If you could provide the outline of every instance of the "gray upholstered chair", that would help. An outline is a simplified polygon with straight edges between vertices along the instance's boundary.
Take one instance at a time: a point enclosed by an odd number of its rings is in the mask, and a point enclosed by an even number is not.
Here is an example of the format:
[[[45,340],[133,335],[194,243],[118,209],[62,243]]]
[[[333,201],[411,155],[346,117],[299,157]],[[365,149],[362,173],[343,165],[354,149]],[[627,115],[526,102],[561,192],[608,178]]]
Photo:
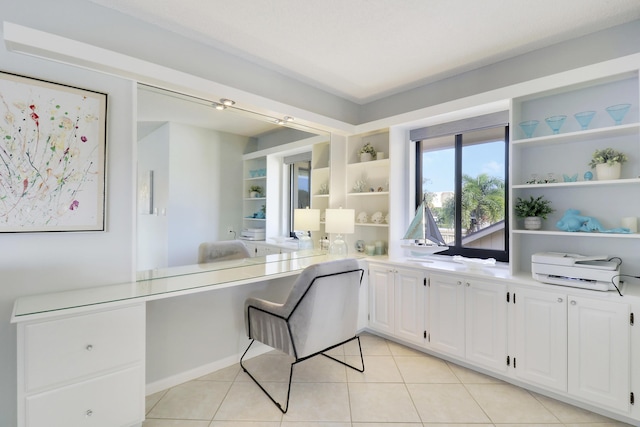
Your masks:
[[[246,258],[250,257],[250,252],[242,240],[231,240],[229,241],[204,242],[199,245],[198,254],[198,263],[206,263],[220,261]]]
[[[245,319],[246,331],[251,341],[240,360],[241,367],[284,414],[288,409],[294,365],[319,354],[323,355],[360,372],[364,372],[364,364],[359,337],[356,335],[360,284],[362,280],[363,272],[355,259],[342,259],[317,264],[306,268],[296,280],[285,302],[278,303],[256,298],[248,298],[245,302]],[[246,368],[242,360],[256,340],[296,358],[290,367],[288,390],[284,407],[274,399]],[[353,340],[357,340],[360,352],[361,368],[349,365],[326,354],[325,352]]]

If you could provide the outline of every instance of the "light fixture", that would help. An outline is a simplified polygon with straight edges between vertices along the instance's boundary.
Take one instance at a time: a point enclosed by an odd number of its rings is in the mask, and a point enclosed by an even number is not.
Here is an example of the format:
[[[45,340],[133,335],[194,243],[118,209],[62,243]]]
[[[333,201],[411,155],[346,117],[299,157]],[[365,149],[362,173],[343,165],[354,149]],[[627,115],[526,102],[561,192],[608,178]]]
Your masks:
[[[337,235],[330,247],[330,253],[334,255],[347,255],[347,245],[341,234],[350,234],[354,233],[355,225],[355,211],[352,209],[341,209],[326,209],[325,231],[328,233],[337,233]]]
[[[285,116],[283,120],[286,122],[291,122],[295,120],[293,117],[289,116]]]
[[[304,231],[304,234],[298,235],[298,249],[313,249],[313,241],[307,232],[320,230],[320,210],[316,209],[309,209],[308,207],[305,209],[294,209],[294,230]]]
[[[225,110],[226,108],[226,106],[222,104],[214,102],[211,104],[216,108],[214,109],[221,110]]]
[[[235,103],[235,101],[229,99],[223,98],[221,98],[219,102],[225,106],[233,106]]]
[[[274,122],[275,124],[279,125],[283,125],[285,124],[284,120],[279,119],[275,119]]]

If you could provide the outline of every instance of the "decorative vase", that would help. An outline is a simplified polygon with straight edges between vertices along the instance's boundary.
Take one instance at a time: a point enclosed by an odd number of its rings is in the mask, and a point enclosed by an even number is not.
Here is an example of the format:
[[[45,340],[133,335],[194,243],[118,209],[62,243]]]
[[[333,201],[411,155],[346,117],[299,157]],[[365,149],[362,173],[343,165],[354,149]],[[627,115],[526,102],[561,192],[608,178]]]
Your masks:
[[[261,193],[255,192],[257,191],[253,191],[251,192],[250,193],[250,197],[253,198],[258,198],[260,194]]]
[[[596,174],[598,180],[612,180],[619,179],[621,175],[621,163],[615,163],[611,164],[603,163],[596,165]]]
[[[360,156],[360,161],[362,162],[366,162],[371,161],[373,157],[372,156],[370,153],[361,153]]]
[[[524,228],[528,230],[537,230],[541,229],[542,225],[542,218],[540,217],[527,217],[525,218],[524,219]]]

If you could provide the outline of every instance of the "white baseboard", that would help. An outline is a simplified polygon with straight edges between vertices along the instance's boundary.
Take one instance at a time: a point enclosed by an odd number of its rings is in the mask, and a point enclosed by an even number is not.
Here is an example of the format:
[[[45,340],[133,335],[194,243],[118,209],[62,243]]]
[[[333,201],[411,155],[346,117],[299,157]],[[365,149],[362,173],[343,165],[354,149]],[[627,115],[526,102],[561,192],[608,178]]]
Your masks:
[[[146,384],[145,391],[147,396],[167,389],[203,376],[216,371],[233,365],[239,363],[242,353],[236,354],[180,373]],[[245,357],[248,359],[273,350],[272,348],[256,341],[250,352],[250,357]]]

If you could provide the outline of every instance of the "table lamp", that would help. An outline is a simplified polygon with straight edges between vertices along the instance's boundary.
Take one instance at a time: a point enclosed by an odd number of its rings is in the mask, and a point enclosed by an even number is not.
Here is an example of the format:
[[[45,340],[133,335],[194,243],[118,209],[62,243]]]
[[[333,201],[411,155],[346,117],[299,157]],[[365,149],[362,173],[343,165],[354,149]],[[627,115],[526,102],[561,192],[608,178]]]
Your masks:
[[[341,209],[326,209],[325,231],[328,233],[337,233],[337,235],[330,247],[330,253],[334,255],[347,255],[347,245],[341,234],[350,234],[354,233],[355,223],[355,211],[352,209]]]
[[[320,229],[320,210],[316,209],[309,209],[308,207],[305,209],[294,209],[294,230],[303,231],[306,233],[298,236],[298,249],[313,249],[313,241],[309,235],[311,231],[316,231]]]

